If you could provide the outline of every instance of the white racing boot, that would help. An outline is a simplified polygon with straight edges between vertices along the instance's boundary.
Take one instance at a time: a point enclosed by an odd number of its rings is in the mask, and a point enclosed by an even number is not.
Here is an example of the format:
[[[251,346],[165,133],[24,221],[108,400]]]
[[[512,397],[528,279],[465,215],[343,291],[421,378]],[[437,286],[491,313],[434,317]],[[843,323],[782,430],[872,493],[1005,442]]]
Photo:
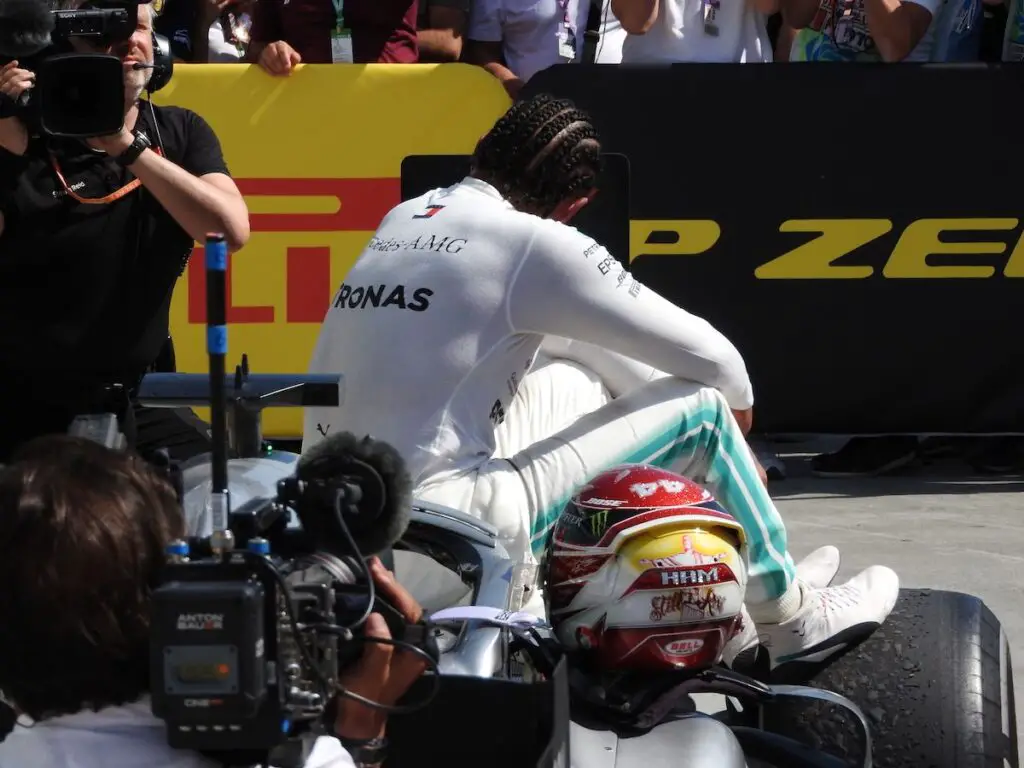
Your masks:
[[[796,565],[796,578],[813,588],[820,589],[827,587],[831,584],[840,567],[840,552],[836,547],[828,545],[819,548],[808,555]],[[723,652],[723,662],[731,668],[744,667],[754,663],[759,641],[758,631],[744,605],[742,612],[740,628],[736,635],[728,642]]]
[[[776,623],[765,621],[763,617],[757,628],[761,645],[768,650],[772,669],[793,662],[821,662],[861,640],[882,624],[894,607],[899,594],[899,578],[895,572],[885,566],[871,566],[842,585],[818,588],[797,578],[785,600],[797,603],[795,609]],[[767,606],[757,606],[758,611]]]

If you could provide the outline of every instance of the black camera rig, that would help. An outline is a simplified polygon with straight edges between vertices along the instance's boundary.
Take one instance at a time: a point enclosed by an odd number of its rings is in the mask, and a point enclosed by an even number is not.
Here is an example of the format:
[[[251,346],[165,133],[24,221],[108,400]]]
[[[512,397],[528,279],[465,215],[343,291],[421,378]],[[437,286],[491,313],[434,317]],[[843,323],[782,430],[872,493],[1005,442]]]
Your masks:
[[[101,52],[106,48],[127,43],[137,28],[140,2],[136,0],[87,0],[76,9],[52,11],[46,27],[50,29],[48,36],[39,26],[29,38],[39,40],[35,50],[25,52],[23,35],[14,35],[21,45],[5,51],[6,35],[0,30],[0,63],[17,58],[20,67],[36,72],[36,86],[22,93],[18,99],[0,98],[0,117],[19,116],[33,132],[49,137],[81,139],[113,134],[120,130],[124,120],[125,92],[123,63],[119,57]],[[146,90],[151,94],[161,89],[171,80],[173,61],[168,40],[154,33],[152,37],[154,56],[153,64],[139,62],[135,69],[149,69],[151,73]],[[85,41],[94,52],[76,52],[72,40]]]
[[[250,457],[259,454],[259,413],[267,405],[331,406],[339,403],[341,376],[297,377],[251,376],[240,366],[232,377],[225,375],[226,336],[226,248],[222,236],[210,236],[206,242],[209,375],[153,374],[144,379],[137,397],[149,406],[211,405],[212,437],[211,535],[170,543],[164,576],[153,594],[150,680],[153,713],[165,721],[170,746],[200,751],[229,765],[271,764],[283,768],[302,767],[317,737],[331,731],[325,722],[336,694],[358,698],[338,687],[339,674],[362,654],[362,627],[372,611],[384,614],[395,644],[423,656],[435,669],[439,653],[426,624],[411,625],[377,593],[349,523],[354,517],[372,521],[384,504],[382,479],[373,467],[357,459],[334,461],[329,477],[304,475],[302,469],[277,483],[276,498],[255,498],[235,509],[230,506],[228,453],[231,443]],[[402,708],[370,703],[385,711],[412,711],[428,704],[429,700]]]

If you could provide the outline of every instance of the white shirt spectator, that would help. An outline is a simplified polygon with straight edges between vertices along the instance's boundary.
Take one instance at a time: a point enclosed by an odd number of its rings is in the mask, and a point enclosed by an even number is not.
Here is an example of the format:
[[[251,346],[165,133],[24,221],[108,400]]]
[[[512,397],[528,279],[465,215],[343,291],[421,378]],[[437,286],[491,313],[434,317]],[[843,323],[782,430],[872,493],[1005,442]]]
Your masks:
[[[759,11],[750,0],[661,0],[657,18],[649,31],[643,35],[627,35],[622,50],[622,63],[662,64],[683,62],[750,63],[772,62],[772,51],[767,29],[767,16]],[[710,10],[717,3],[713,20],[707,21]]]
[[[626,33],[618,19],[611,10],[611,0],[604,0],[602,7],[602,16],[599,31],[600,36],[597,47],[596,58],[596,63],[607,64],[617,64],[622,62],[622,48],[626,37]]]
[[[218,19],[211,24],[208,35],[209,63],[236,63],[240,61],[242,53],[237,46],[227,40],[220,20]]]
[[[501,42],[506,66],[525,83],[537,72],[559,63],[577,62],[581,60],[589,6],[589,0],[474,0],[467,38],[482,42]]]
[[[219,768],[217,763],[194,752],[174,749],[167,745],[165,724],[152,715],[148,698],[126,706],[107,708],[96,712],[88,711],[54,718],[26,727],[18,725],[0,745],[0,768]],[[319,738],[304,768],[354,768],[354,763],[338,741],[332,738]]]

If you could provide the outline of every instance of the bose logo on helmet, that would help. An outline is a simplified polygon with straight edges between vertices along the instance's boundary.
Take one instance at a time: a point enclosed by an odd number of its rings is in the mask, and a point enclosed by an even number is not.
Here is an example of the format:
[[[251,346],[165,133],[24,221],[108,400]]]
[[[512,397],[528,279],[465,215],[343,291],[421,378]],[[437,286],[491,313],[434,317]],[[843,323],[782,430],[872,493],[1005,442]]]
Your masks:
[[[593,497],[583,501],[582,503],[595,506],[610,507],[619,507],[627,502],[620,500],[604,499]]]

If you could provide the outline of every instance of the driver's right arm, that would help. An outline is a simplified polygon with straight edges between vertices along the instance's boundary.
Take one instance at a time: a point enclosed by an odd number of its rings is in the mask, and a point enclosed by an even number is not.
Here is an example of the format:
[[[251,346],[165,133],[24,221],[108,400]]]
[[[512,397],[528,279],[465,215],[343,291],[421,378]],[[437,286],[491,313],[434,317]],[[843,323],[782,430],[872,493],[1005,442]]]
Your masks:
[[[742,356],[729,340],[704,319],[688,313],[636,281],[605,248],[573,228],[551,221],[536,222],[537,230],[508,290],[508,320],[514,331],[556,335],[590,343],[634,359],[672,375],[718,389],[733,410],[745,410],[753,406],[753,390]]]

